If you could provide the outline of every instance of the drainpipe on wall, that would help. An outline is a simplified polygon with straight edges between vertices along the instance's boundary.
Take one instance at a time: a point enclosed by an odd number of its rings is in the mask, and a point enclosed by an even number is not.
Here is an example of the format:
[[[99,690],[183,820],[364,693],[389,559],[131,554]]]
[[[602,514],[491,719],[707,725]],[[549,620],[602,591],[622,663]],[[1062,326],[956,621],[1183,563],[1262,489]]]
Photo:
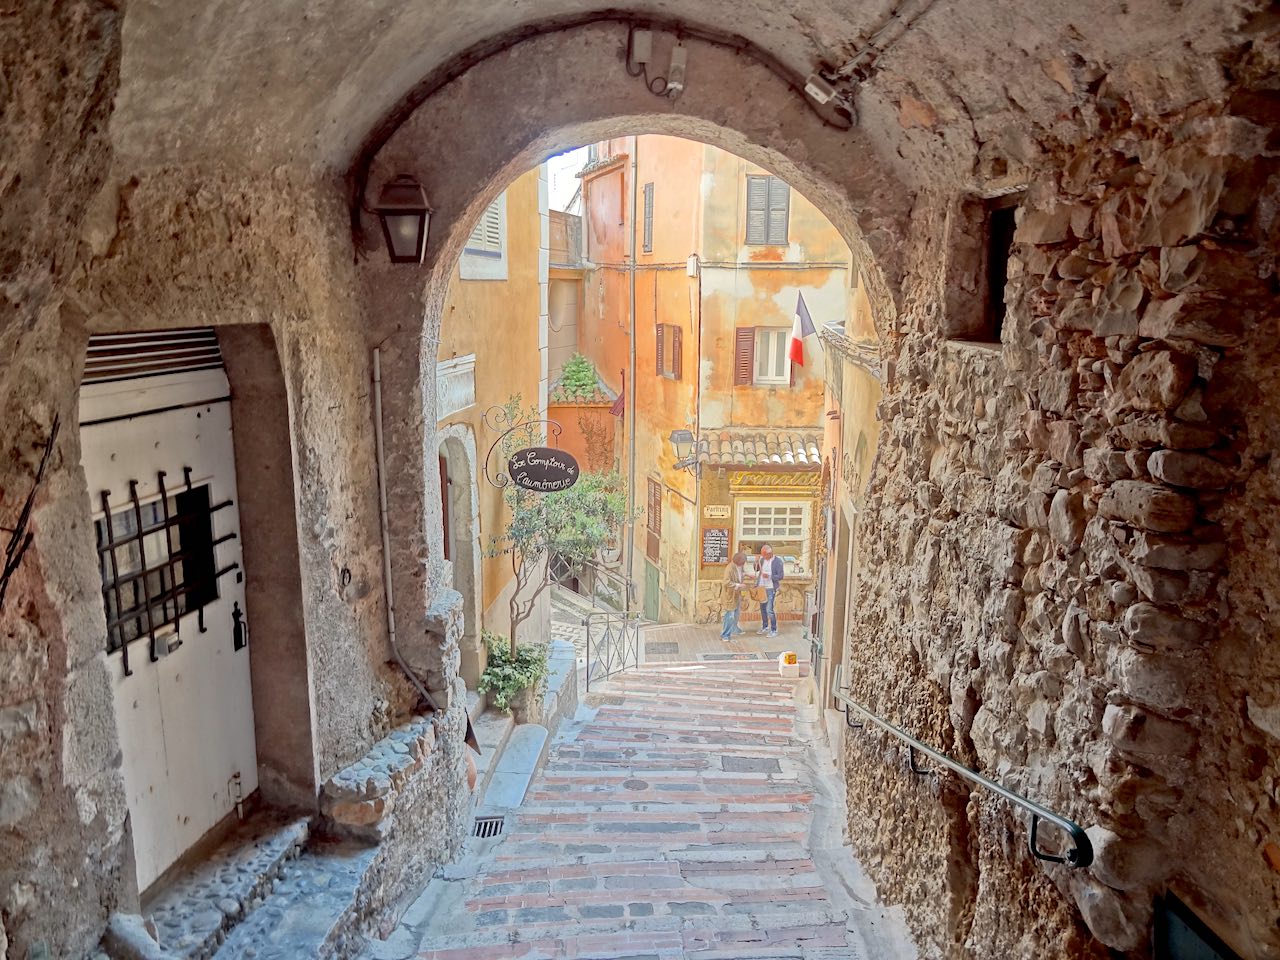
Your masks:
[[[388,635],[389,644],[396,661],[410,682],[419,692],[433,711],[439,714],[439,709],[425,686],[403,659],[397,646],[394,607],[386,486],[386,473],[383,434],[382,399],[380,364],[380,349],[374,348],[372,357],[376,456],[383,560],[384,586],[386,600]]]
[[[628,536],[626,573],[629,593],[634,591],[635,522],[636,504],[636,422],[638,395],[636,356],[636,234],[638,155],[639,136],[633,136],[630,169],[631,173],[628,259],[629,291],[629,377],[632,393],[631,400],[626,409],[630,422],[628,434],[629,453],[628,502]],[[628,606],[633,598],[628,596]]]
[[[691,319],[695,325],[694,333],[696,346],[694,423],[693,430],[695,441],[694,456],[695,460],[694,479],[694,521],[692,525],[692,536],[691,555],[692,559],[691,609],[695,616],[698,609],[699,582],[701,575],[702,470],[697,460],[698,450],[697,444],[700,440],[702,389],[702,301],[701,268],[699,255],[695,253],[690,259],[696,274],[693,295],[696,311]]]

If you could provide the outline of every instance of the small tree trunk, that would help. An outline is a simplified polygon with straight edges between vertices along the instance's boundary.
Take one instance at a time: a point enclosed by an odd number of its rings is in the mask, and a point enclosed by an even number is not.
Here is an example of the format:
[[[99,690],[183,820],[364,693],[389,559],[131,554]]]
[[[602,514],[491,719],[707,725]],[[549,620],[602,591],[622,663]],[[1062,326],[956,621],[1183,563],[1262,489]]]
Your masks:
[[[511,661],[514,663],[517,653],[517,630],[519,622],[518,615],[519,604],[518,601],[519,583],[513,593],[509,605],[510,627],[510,653]]]

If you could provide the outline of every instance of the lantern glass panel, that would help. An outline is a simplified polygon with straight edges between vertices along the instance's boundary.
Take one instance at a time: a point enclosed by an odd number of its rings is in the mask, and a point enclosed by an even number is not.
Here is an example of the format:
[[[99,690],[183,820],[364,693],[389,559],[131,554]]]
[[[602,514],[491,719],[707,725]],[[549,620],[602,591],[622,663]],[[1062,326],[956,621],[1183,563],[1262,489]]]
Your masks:
[[[421,228],[424,215],[417,213],[384,213],[387,233],[392,247],[394,257],[418,259],[419,251],[418,246]]]

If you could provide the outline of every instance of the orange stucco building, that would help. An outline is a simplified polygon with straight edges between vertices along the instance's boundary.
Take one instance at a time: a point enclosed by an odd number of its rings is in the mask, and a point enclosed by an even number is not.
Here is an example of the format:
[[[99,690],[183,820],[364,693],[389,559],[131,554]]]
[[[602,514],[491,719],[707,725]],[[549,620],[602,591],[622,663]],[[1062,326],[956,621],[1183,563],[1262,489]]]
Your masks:
[[[787,575],[776,605],[780,619],[803,618],[823,551],[821,468],[824,415],[824,354],[816,336],[806,339],[803,366],[786,359],[798,295],[802,295],[816,325],[845,322],[855,290],[850,251],[837,231],[813,205],[766,170],[702,143],[662,136],[639,136],[596,143],[582,175],[584,272],[576,341],[610,391],[621,391],[634,357],[634,378],[626,383],[625,416],[616,460],[630,480],[638,512],[629,566],[646,617],[660,621],[713,619],[720,614],[720,583],[728,555],[738,548],[752,556],[766,540],[787,560]],[[688,429],[698,440],[688,465],[677,466],[671,433]],[[757,623],[744,611],[744,627]]]
[[[437,350],[436,405],[446,550],[455,588],[462,594],[464,614],[461,674],[472,689],[484,667],[483,628],[505,635],[511,626],[508,603],[514,585],[510,557],[488,555],[494,537],[503,531],[508,517],[500,489],[484,480],[484,457],[499,433],[486,412],[519,394],[525,408],[536,407],[539,417],[546,417],[548,382],[549,217],[545,164],[522,175],[485,210],[470,236],[450,281]],[[521,638],[529,641],[545,637],[550,622],[546,601],[521,627]]]

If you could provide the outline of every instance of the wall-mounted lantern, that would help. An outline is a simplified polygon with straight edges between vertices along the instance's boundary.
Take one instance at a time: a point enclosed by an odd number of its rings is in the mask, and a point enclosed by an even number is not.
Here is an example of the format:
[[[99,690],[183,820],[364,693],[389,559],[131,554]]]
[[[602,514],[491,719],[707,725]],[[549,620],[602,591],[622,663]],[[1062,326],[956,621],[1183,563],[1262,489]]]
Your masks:
[[[430,213],[423,188],[412,176],[401,174],[385,184],[374,208],[380,219],[391,262],[421,264],[424,256],[430,217]]]
[[[678,429],[671,432],[669,439],[675,453],[676,461],[673,465],[676,469],[684,469],[694,473],[699,473],[700,466],[695,455],[696,438],[693,432],[687,429]]]

